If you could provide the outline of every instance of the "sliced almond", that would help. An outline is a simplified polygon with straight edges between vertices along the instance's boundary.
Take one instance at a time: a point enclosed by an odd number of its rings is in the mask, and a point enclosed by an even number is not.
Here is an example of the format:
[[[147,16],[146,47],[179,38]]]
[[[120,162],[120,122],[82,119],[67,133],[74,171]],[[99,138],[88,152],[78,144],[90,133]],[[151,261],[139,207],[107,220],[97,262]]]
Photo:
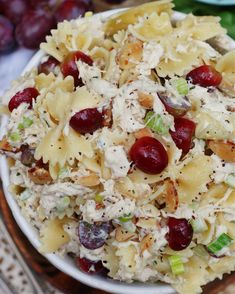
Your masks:
[[[141,92],[138,92],[138,100],[141,106],[142,106],[147,109],[152,109],[153,107],[153,105],[154,99],[152,95]]]
[[[226,162],[228,162],[235,163],[235,144],[231,142],[215,141],[209,141],[208,147],[219,157]]]
[[[138,139],[139,139],[146,136],[151,137],[153,137],[153,135],[152,131],[148,128],[144,128],[134,133],[135,138]]]
[[[165,179],[165,180],[163,184],[164,186],[164,191],[157,197],[157,201],[160,205],[164,203],[166,204],[166,210],[169,212],[173,212],[177,209],[179,202],[179,200],[177,191],[175,187],[175,183],[171,180],[169,178]]]
[[[7,139],[5,135],[2,139],[1,141],[0,139],[0,150],[4,151],[13,152],[13,148],[9,143],[7,140]]]
[[[127,241],[136,237],[136,234],[134,233],[129,232],[125,230],[121,227],[119,227],[121,226],[117,227],[115,234],[115,239],[119,242],[123,242]]]
[[[93,187],[99,185],[100,183],[100,179],[98,175],[94,173],[91,173],[91,174],[87,176],[79,177],[76,182],[80,184],[81,185],[89,187]]]
[[[153,242],[154,244],[154,239],[152,235],[150,234],[147,235],[141,240],[140,245],[140,250],[142,254],[145,250],[148,250],[151,246],[152,248]]]
[[[34,167],[28,170],[28,175],[29,177],[34,183],[39,185],[48,184],[52,182],[52,179],[49,172],[46,169],[37,167]]]

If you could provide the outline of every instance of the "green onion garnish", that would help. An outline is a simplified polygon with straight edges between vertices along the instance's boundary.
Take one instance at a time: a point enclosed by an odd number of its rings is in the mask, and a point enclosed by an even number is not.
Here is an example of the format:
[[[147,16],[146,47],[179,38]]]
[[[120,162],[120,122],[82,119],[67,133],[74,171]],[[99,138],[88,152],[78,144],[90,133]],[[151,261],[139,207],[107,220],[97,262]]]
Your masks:
[[[228,247],[232,241],[233,239],[225,233],[222,234],[214,241],[210,243],[207,247],[208,250],[214,254],[218,252],[225,247]]]
[[[65,167],[60,168],[58,175],[58,176],[60,179],[64,178],[69,177],[69,175],[70,171],[68,167],[64,166]]]
[[[155,114],[153,111],[149,111],[146,116],[145,119],[146,126],[148,127],[155,132],[159,134],[163,135],[167,133],[169,129],[164,123],[162,118],[159,114]]]
[[[56,207],[59,212],[62,212],[69,206],[70,202],[70,198],[68,196],[64,196],[66,197],[60,198],[57,202],[57,203]]]
[[[189,88],[186,80],[182,78],[180,78],[178,79],[173,81],[173,86],[176,88],[177,92],[181,95],[187,95],[189,91]]]
[[[191,222],[190,222],[193,228],[194,233],[200,233],[205,231],[209,228],[208,227],[204,219],[200,218],[195,219],[191,220]]]
[[[95,202],[102,204],[101,203],[103,202],[104,196],[100,195],[101,194],[96,194],[94,198]]]
[[[33,120],[28,117],[23,117],[23,122],[18,125],[18,129],[22,130],[26,128],[31,126],[33,124]]]
[[[10,141],[15,142],[20,141],[21,137],[19,133],[17,132],[12,132],[9,137]]]
[[[21,193],[19,198],[20,198],[21,201],[24,201],[28,199],[32,196],[32,193],[27,189],[25,190]]]
[[[121,217],[118,218],[119,221],[123,223],[125,223],[131,220],[133,216],[132,217],[131,213],[127,214],[125,214]]]
[[[225,181],[225,183],[231,187],[231,188],[235,188],[235,174],[232,174],[228,175]]]
[[[173,274],[175,275],[179,275],[183,273],[184,273],[185,269],[184,271],[184,266],[182,261],[181,256],[177,255],[173,255],[168,258],[171,268]]]

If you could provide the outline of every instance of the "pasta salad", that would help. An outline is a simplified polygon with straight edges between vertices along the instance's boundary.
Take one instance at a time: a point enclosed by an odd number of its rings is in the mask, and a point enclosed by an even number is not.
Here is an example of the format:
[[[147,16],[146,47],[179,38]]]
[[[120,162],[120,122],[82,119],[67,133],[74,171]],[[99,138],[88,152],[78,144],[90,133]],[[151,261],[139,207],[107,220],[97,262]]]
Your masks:
[[[173,5],[170,0],[161,0],[126,10],[107,19],[87,13],[84,18],[61,22],[41,46],[45,54],[40,65],[15,81],[2,98],[2,111],[10,116],[7,131],[0,143],[1,152],[7,155],[10,168],[10,190],[14,195],[24,215],[39,234],[42,253],[53,252],[70,255],[80,270],[93,274],[106,274],[111,278],[129,283],[134,281],[149,282],[161,281],[170,284],[180,293],[201,293],[201,286],[235,269],[235,61],[235,50],[222,54],[211,45],[211,40],[226,34],[217,17],[187,15],[182,21],[172,21]]]

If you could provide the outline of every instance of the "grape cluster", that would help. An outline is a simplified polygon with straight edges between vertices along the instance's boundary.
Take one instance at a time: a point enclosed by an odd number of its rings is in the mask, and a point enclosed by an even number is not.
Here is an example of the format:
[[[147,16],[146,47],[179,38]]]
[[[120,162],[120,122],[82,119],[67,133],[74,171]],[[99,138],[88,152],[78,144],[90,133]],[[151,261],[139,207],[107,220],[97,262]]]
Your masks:
[[[92,0],[10,0],[0,0],[0,54],[10,52],[19,45],[31,49],[37,49],[40,43],[45,40],[45,36],[49,34],[51,29],[55,28],[58,22],[65,20],[70,20],[78,17],[82,15],[87,11],[91,11],[93,7],[92,4]]]

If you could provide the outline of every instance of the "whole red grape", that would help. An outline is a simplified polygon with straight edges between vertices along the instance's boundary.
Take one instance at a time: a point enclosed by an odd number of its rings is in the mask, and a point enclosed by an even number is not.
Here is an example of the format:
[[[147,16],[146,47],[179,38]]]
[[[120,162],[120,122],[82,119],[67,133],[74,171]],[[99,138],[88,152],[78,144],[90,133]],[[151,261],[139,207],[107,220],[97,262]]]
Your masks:
[[[70,125],[73,129],[81,134],[92,133],[98,129],[103,127],[103,119],[104,121],[103,114],[99,112],[97,108],[87,108],[89,109],[84,109],[78,112],[74,115],[72,117],[70,120]]]
[[[87,5],[82,1],[70,0],[66,0],[60,4],[58,8],[55,15],[57,22],[61,22],[64,20],[69,20],[78,18],[80,16],[84,15],[84,14],[88,9]]]
[[[54,58],[55,57],[49,56],[48,60],[44,62],[41,63],[38,67],[38,73],[41,74],[39,73],[43,73],[47,75],[49,74],[49,73],[54,71],[55,67],[59,65],[59,61]]]
[[[183,218],[177,219],[173,217],[169,217],[168,222],[168,224],[169,232],[167,237],[169,246],[172,250],[178,251],[182,250],[188,247],[192,240],[193,234],[193,230],[191,225],[187,220]]]
[[[18,24],[21,20],[24,15],[29,8],[29,5],[27,1],[25,0],[12,0],[8,1],[5,1],[3,7],[4,11],[4,15],[10,19],[14,24]]]
[[[104,269],[103,265],[101,261],[93,261],[86,258],[83,258],[77,257],[77,259],[76,261],[79,268],[83,271],[87,273],[92,274],[97,273],[103,270]]]
[[[14,27],[12,23],[5,17],[4,16],[0,16],[0,53],[5,53],[11,50],[15,47],[14,31]]]
[[[136,167],[148,174],[156,174],[160,173],[165,169],[168,164],[168,155],[165,149],[161,143],[159,141],[152,137],[143,137],[139,139],[138,139],[131,148],[130,151],[130,156]]]
[[[203,87],[208,87],[212,86],[216,87],[217,86],[221,83],[222,79],[222,75],[213,67],[209,65],[203,65],[191,71],[187,74],[186,79],[191,81],[193,84],[197,84]]]
[[[46,10],[41,9],[33,10],[31,9],[26,12],[21,21],[17,26],[16,29],[16,37],[18,44],[30,49],[35,49],[39,47],[40,43],[44,41],[47,34],[49,34],[51,29],[55,26],[55,22],[54,18],[51,13],[50,13]]]
[[[26,88],[23,90],[18,92],[13,96],[9,102],[8,107],[11,113],[14,109],[15,109],[22,103],[27,103],[29,104],[29,108],[32,108],[32,105],[33,99],[37,99],[36,98],[39,94],[38,90],[35,88]]]
[[[195,134],[196,124],[192,121],[188,119],[180,117],[177,118],[176,117],[174,121],[175,125],[175,131],[170,131],[171,136],[177,147],[183,151],[183,154],[187,154],[192,147],[192,142],[194,134]]]
[[[77,52],[73,52],[69,53],[61,64],[60,67],[62,73],[64,77],[71,76],[75,79],[74,80],[75,87],[80,86],[84,85],[83,84],[82,80],[79,77],[79,71],[77,67],[76,61],[80,60],[87,64],[91,66],[93,64],[93,60],[87,55],[80,51],[75,51]]]

